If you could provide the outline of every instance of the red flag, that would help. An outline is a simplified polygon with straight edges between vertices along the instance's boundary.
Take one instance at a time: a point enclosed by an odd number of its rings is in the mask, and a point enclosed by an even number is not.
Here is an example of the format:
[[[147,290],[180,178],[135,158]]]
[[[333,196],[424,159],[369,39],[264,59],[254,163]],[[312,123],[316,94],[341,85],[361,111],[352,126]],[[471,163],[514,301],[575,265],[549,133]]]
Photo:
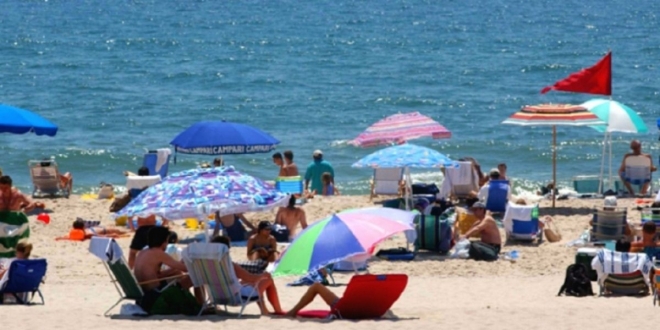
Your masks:
[[[600,60],[597,64],[589,68],[583,69],[577,72],[571,74],[566,78],[557,82],[552,86],[548,86],[542,89],[540,93],[544,94],[551,90],[571,92],[592,94],[611,95],[611,51],[605,57]]]

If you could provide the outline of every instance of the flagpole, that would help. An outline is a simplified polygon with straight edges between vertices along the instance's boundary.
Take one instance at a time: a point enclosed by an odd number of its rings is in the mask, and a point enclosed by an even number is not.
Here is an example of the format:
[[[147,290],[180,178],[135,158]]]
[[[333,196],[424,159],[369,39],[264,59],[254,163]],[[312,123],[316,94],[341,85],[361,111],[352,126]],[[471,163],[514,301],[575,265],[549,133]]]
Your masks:
[[[553,161],[552,165],[553,169],[553,187],[551,192],[552,194],[552,206],[553,210],[555,208],[556,196],[556,191],[557,187],[556,182],[556,125],[553,125]]]

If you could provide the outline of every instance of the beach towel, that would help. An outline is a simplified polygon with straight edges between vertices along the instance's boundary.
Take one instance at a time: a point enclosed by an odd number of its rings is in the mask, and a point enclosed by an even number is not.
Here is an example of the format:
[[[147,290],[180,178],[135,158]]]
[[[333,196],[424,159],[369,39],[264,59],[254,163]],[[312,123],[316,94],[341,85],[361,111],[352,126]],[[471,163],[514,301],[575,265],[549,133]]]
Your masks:
[[[96,256],[100,259],[105,262],[115,263],[117,261],[122,259],[123,255],[122,249],[114,239],[103,237],[92,237],[90,241],[89,252]]]
[[[329,284],[326,278],[318,271],[315,270],[311,272],[292,282],[287,284],[287,286],[307,286],[311,285],[315,283],[322,283],[323,285],[327,285]]]
[[[15,257],[15,248],[19,241],[30,237],[30,230],[27,216],[23,212],[5,211],[0,211],[0,258],[11,258]]]
[[[168,159],[171,153],[171,149],[167,148],[156,149],[157,157],[155,168],[155,173],[160,173],[161,169],[164,165],[168,163]]]
[[[650,284],[649,273],[653,265],[651,260],[645,253],[631,253],[619,252],[603,249],[596,254],[591,263],[592,268],[598,273],[598,281],[601,286],[610,274],[629,274],[637,271],[641,271],[646,283]]]
[[[525,222],[533,220],[533,213],[537,206],[535,205],[519,205],[509,202],[507,207],[503,221],[503,224],[506,232],[513,233],[514,231],[514,221],[521,221]]]

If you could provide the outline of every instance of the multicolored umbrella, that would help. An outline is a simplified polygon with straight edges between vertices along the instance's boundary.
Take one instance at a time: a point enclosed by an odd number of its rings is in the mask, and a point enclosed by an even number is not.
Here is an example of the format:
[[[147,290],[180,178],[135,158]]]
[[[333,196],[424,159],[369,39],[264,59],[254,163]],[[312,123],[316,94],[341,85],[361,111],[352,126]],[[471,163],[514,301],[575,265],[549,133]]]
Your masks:
[[[277,190],[271,185],[257,178],[238,172],[232,167],[218,167],[206,169],[194,169],[172,174],[159,183],[148,188],[135,198],[125,207],[116,213],[116,217],[125,216],[145,216],[153,214],[170,219],[182,219],[194,217],[198,218],[218,212],[223,215],[254,211],[262,211],[285,205],[288,201],[288,195]]]
[[[604,125],[606,123],[582,106],[566,104],[539,104],[541,105],[527,106],[523,107],[520,111],[515,113],[503,122],[503,124],[509,124],[527,126],[552,126],[553,130],[553,184],[556,188],[556,125],[583,126],[589,126]],[[555,198],[553,198],[553,209],[555,205]]]
[[[280,257],[275,266],[273,276],[290,275],[303,275],[327,265],[336,262],[358,255],[371,254],[378,243],[393,235],[415,229],[411,226],[415,213],[401,210],[390,209],[384,214],[370,208],[363,210],[352,210],[335,214],[328,218],[316,222],[301,232]]]
[[[30,111],[6,105],[0,105],[0,133],[6,133],[21,134],[33,132],[37,135],[42,135],[55,136],[57,132],[58,128],[56,125],[44,118]]]
[[[451,132],[434,120],[417,112],[412,113],[398,114],[387,117],[375,123],[353,140],[348,143],[362,147],[367,147],[379,145],[384,145],[401,144],[413,139],[424,137],[431,137],[435,139],[443,139],[451,137]]]
[[[394,146],[382,149],[364,157],[352,165],[352,167],[361,168],[365,167],[378,168],[402,168],[406,167],[429,168],[448,166],[454,164],[452,160],[446,156],[432,149],[407,143],[402,145]]]
[[[595,114],[598,118],[607,123],[606,125],[592,126],[592,127],[600,132],[614,132],[637,133],[647,133],[648,129],[642,118],[633,110],[629,107],[616,101],[605,99],[592,99],[580,105],[589,111]]]

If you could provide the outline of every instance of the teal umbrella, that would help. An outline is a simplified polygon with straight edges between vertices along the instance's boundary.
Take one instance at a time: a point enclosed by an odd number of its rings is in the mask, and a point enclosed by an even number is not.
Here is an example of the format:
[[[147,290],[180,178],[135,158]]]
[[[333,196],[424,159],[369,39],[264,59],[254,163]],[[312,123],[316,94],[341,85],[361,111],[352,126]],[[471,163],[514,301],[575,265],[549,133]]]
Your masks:
[[[580,105],[593,113],[599,118],[604,121],[608,125],[591,126],[600,132],[614,132],[637,133],[647,133],[648,129],[643,120],[634,110],[627,106],[616,101],[605,99],[592,99]]]

